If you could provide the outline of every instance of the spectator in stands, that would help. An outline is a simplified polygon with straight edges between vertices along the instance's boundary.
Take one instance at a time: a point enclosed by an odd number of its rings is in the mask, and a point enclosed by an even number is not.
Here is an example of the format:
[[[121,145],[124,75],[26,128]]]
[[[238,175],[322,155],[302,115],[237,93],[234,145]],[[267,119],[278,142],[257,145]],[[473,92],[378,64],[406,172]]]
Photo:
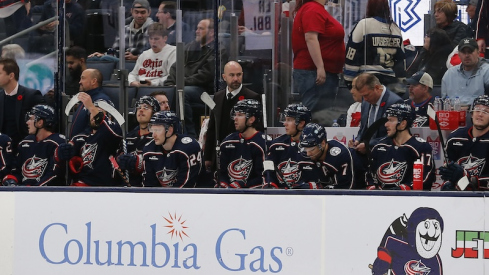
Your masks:
[[[69,26],[69,36],[71,41],[66,44],[73,45],[82,46],[84,42],[83,37],[85,22],[85,12],[79,3],[72,0],[65,0],[65,18]],[[45,53],[49,53],[55,49],[56,45],[54,45],[54,39],[56,28],[59,22],[60,21],[56,20],[39,28],[38,31],[41,36],[41,39],[32,39],[30,44],[31,50]],[[51,18],[57,15],[57,10],[55,10],[55,6],[56,2],[52,0],[49,0],[44,3],[40,20],[43,21]]]
[[[477,6],[473,19],[471,16],[471,28],[475,31],[473,36],[476,40],[479,46],[480,53],[484,54],[488,52],[487,56],[489,56],[488,48],[489,42],[489,4],[487,0],[469,0],[469,6]],[[469,16],[471,15],[468,10]]]
[[[196,124],[193,120],[194,110],[204,110],[204,105],[199,96],[205,91],[210,94],[214,94],[215,63],[214,34],[214,20],[210,18],[199,21],[197,27],[195,40],[187,44],[185,48],[184,59],[185,111],[185,130],[187,134],[193,137],[197,137],[197,132],[200,127],[196,128]],[[176,62],[172,67],[169,75],[164,86],[172,86],[176,85]],[[220,62],[226,62],[225,52],[220,50]]]
[[[459,51],[459,55],[462,63],[447,70],[442,80],[441,91],[442,97],[448,96],[451,98],[459,97],[463,105],[471,105],[474,99],[478,96],[483,95],[485,91],[489,91],[489,65],[484,59],[479,57],[479,48],[477,42],[471,38],[463,38],[458,45]]]
[[[154,97],[158,102],[161,111],[169,111],[170,109],[170,103],[168,99],[167,95],[165,91],[155,91],[150,94],[150,96]]]
[[[423,48],[419,54],[418,54],[408,70],[409,77],[418,71],[424,71],[431,76],[435,85],[440,85],[443,76],[447,70],[446,61],[453,48],[450,39],[444,30],[435,28],[429,30],[425,36]]]
[[[412,107],[416,115],[416,117],[412,123],[412,127],[429,127],[429,118],[427,114],[427,109],[430,103],[433,103],[434,97],[430,95],[433,88],[433,80],[428,72],[420,71],[414,74],[406,80],[409,85],[409,98],[405,102]]]
[[[466,11],[468,16],[471,21],[467,27],[467,37],[470,37],[475,38],[476,34],[476,30],[477,26],[476,27],[477,20],[476,15],[477,9],[477,5],[479,1],[480,0],[468,0]]]
[[[434,17],[436,22],[436,26],[441,29],[445,30],[452,43],[452,47],[455,47],[461,40],[467,36],[467,25],[462,22],[455,20],[458,14],[457,4],[450,0],[441,0],[436,2],[434,6]]]
[[[262,118],[262,106],[258,100],[250,99],[243,99],[235,104],[231,112],[231,116],[234,121],[236,132],[229,135],[224,139],[220,146],[220,155],[219,186],[225,188],[254,188],[262,186],[262,174],[264,169],[265,153],[265,139],[263,133],[258,131],[256,127],[260,125]]]
[[[13,149],[16,150],[16,147],[19,142],[28,135],[28,130],[24,120],[23,119],[28,111],[34,106],[45,101],[40,91],[31,89],[18,84],[19,76],[19,67],[15,60],[11,59],[0,59],[0,86],[4,91],[0,93],[0,132],[9,136],[12,140]]]
[[[2,47],[2,52],[1,57],[3,58],[7,58],[15,60],[25,58],[25,52],[23,48],[20,45],[16,44],[7,44]]]
[[[485,40],[479,36],[484,36],[485,31],[483,25],[477,25],[485,19],[480,17],[488,16],[478,12],[482,10],[488,5],[482,5],[481,9],[477,9],[478,0],[468,0],[466,11],[468,16],[471,21],[467,28],[467,37],[476,39],[479,46],[479,53],[480,57],[484,57],[486,49]],[[460,64],[461,62],[458,52],[458,44],[449,55],[446,64],[447,68]],[[479,15],[476,18],[476,12]],[[487,30],[488,26],[486,25],[485,29]]]
[[[357,77],[355,77],[352,82],[352,87],[350,91],[355,102],[350,106],[347,112],[347,118],[346,127],[356,127],[360,126],[361,118],[361,112],[362,96],[359,92],[356,87],[356,83]]]
[[[109,97],[103,92],[102,83],[102,74],[96,69],[87,69],[82,72],[80,83],[80,92],[84,92],[88,94],[92,99],[94,101],[101,99],[108,101],[110,101]],[[70,133],[70,138],[80,133],[85,132],[90,130],[89,111],[83,104],[79,104],[77,109],[74,114],[71,128]]]
[[[410,129],[415,117],[414,112],[410,105],[403,103],[388,106],[384,116],[388,119],[384,126],[387,128],[387,135],[383,138],[373,147],[369,158],[370,170],[367,189],[370,190],[380,189],[395,190],[413,190],[414,171],[413,165],[419,158],[423,163],[422,190],[431,190],[433,182],[435,181],[436,171],[432,154],[432,148],[430,144],[424,140],[411,134]]]
[[[338,90],[339,82],[338,74],[341,73],[344,62],[344,55],[345,51],[344,40],[344,30],[342,25],[326,11],[324,7],[326,0],[304,0],[297,2],[295,10],[295,18],[292,31],[292,47],[294,55],[293,66],[294,91],[301,95],[302,102],[307,108],[313,112],[313,120],[329,125],[332,120],[322,116],[317,116],[317,112],[333,106],[334,98]]]
[[[163,86],[164,82],[168,77],[171,67],[176,60],[176,47],[171,45],[166,44],[168,32],[162,23],[154,23],[148,27],[148,31],[149,41],[151,48],[145,51],[139,56],[133,69],[128,76],[129,85],[138,87],[145,86]]]
[[[217,104],[211,112],[210,118],[204,150],[205,165],[207,170],[215,170],[216,166],[216,145],[217,145],[224,140],[224,138],[235,131],[234,121],[230,118],[229,114],[232,108],[239,100],[248,99],[254,99],[261,101],[260,95],[243,86],[242,84],[243,76],[243,71],[241,65],[235,61],[229,61],[224,67],[224,71],[222,75],[223,79],[226,83],[226,88],[217,92],[214,97],[214,102]]]
[[[402,34],[400,29],[392,19],[390,10],[388,0],[369,0],[367,4],[366,18],[359,21],[350,34],[346,49],[346,57],[344,71],[344,76],[346,84],[349,88],[354,77],[363,72],[369,72],[374,73],[381,83],[385,85],[391,90],[397,93],[403,94],[406,90],[402,87],[400,79],[406,77],[406,65]]]
[[[55,114],[55,110],[51,107],[46,105],[35,105],[27,115],[25,119],[28,127],[29,135],[19,143],[15,164],[10,175],[4,178],[4,185],[42,186],[55,185],[65,185],[64,174],[65,165],[55,161],[55,152],[60,144],[65,143],[65,137],[55,133],[55,128],[57,121]]]
[[[119,124],[111,119],[113,114],[109,111],[117,112],[113,106],[113,102],[101,99],[93,101],[89,94],[83,92],[78,95],[78,98],[87,110],[89,116],[90,130],[72,137],[69,143],[60,145],[56,153],[56,158],[61,161],[69,160],[69,168],[74,181],[72,186],[118,186],[122,185],[112,166],[109,157],[115,156],[122,140],[122,130]]]
[[[176,6],[175,2],[167,1],[163,1],[160,5],[156,16],[159,22],[163,24],[168,32],[168,38],[166,43],[170,45],[176,45],[176,14]],[[182,42],[187,43],[192,42],[193,38],[192,30],[188,24],[182,21]]]
[[[133,19],[129,24],[125,26],[125,59],[135,61],[142,52],[147,49],[147,45],[149,45],[147,29],[153,22],[150,16],[151,10],[148,0],[134,0],[132,5],[131,12]],[[105,55],[98,52],[89,55],[89,60],[101,60],[116,61],[118,60],[119,42],[120,39],[118,35],[112,47]]]
[[[364,138],[365,130],[370,127],[372,123],[383,117],[385,110],[391,105],[395,103],[403,103],[402,99],[397,95],[385,87],[374,74],[366,73],[362,73],[357,77],[356,84],[356,88],[362,96],[363,100],[361,109],[362,117],[359,131],[355,141],[351,140],[349,142],[349,147],[353,147],[358,151],[363,154],[367,153],[367,149]],[[386,126],[380,126],[378,130],[374,134],[369,142],[368,146],[372,146],[381,138],[387,134]]]
[[[80,88],[80,79],[83,71],[87,69],[86,63],[87,55],[86,50],[78,46],[74,46],[65,51],[65,58],[69,73],[66,78],[65,85],[65,93],[68,95],[74,95],[79,92]]]
[[[144,146],[153,139],[148,127],[151,118],[155,113],[160,111],[160,107],[157,100],[151,96],[143,96],[135,103],[136,111],[136,118],[139,124],[135,128],[126,135],[127,153],[119,156],[117,160],[121,168],[130,172],[129,178],[131,186],[142,186],[143,156],[142,154]]]
[[[31,7],[34,5],[29,1],[20,2],[24,5],[22,5],[14,12],[11,15],[7,16],[4,14],[2,15],[4,22],[6,38],[16,34],[21,31],[26,29],[32,26],[33,22],[31,20]],[[19,1],[5,1],[2,8],[11,7],[13,8],[15,2],[19,3]]]

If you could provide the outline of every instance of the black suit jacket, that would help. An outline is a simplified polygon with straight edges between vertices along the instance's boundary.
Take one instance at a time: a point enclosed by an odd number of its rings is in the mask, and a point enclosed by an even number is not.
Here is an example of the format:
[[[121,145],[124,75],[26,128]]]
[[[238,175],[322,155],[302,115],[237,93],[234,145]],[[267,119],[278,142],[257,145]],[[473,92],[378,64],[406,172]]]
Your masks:
[[[19,85],[18,91],[16,95],[15,94],[16,99],[15,112],[17,131],[21,134],[21,139],[25,138],[28,134],[28,130],[25,121],[25,116],[27,112],[31,110],[33,106],[44,102],[44,99],[40,91],[29,88]],[[5,93],[3,89],[0,92],[0,131],[3,127],[4,119],[4,105]],[[13,144],[17,145],[20,140],[13,140]]]
[[[240,97],[247,99],[255,99],[261,102],[261,98],[260,95],[244,87],[242,87],[241,91],[229,101],[226,98],[226,90],[221,90],[215,93],[214,97],[214,101],[216,105],[213,111],[211,111],[209,124],[207,132],[205,145],[204,156],[204,160],[212,160],[215,166],[215,153],[216,141],[222,142],[223,139],[228,135],[236,131],[234,126],[231,122],[230,114],[228,113],[226,114],[222,113],[223,105],[228,104],[232,107],[237,103]],[[218,125],[219,137],[216,137],[216,125]]]
[[[373,120],[375,121],[381,118],[385,112],[388,107],[395,103],[402,103],[403,101],[398,95],[387,89],[381,101],[381,103],[377,112],[376,118]],[[371,104],[365,101],[362,101],[361,110],[362,115],[360,128],[356,140],[361,141],[364,133],[368,127],[368,120],[369,112]],[[388,132],[383,124],[374,135],[372,139],[384,137]]]

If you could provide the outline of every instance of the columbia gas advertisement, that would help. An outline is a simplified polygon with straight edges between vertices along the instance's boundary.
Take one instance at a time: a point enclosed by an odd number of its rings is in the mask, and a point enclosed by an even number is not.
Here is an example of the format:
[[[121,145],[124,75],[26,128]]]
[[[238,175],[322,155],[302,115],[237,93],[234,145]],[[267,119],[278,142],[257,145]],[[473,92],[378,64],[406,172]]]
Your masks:
[[[487,215],[489,208],[483,195],[474,194],[470,197],[444,196],[425,196],[407,191],[405,196],[397,192],[384,191],[346,192],[334,193],[321,191],[317,193],[305,192],[263,193],[220,194],[176,193],[58,192],[2,192],[2,226],[0,270],[5,274],[104,274],[292,274],[424,274],[489,274],[489,235]]]

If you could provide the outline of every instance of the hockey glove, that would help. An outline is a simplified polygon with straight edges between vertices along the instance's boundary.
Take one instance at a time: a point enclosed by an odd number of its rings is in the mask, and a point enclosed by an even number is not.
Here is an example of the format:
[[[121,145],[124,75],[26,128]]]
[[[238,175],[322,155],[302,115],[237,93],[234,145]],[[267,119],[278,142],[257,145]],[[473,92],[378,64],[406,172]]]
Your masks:
[[[388,250],[387,249],[383,247],[379,247],[378,250],[378,254],[376,259],[373,264],[372,270],[372,274],[375,275],[381,275],[388,274],[388,270],[390,269],[391,261],[392,260]]]
[[[83,166],[84,166],[83,161],[81,157],[76,156],[76,157],[71,158],[71,159],[69,162],[69,167],[72,172],[76,174],[77,174],[82,170]]]
[[[17,178],[15,176],[11,175],[8,175],[4,177],[2,183],[3,186],[16,186],[18,182]]]
[[[365,188],[368,190],[381,190],[383,189],[375,185],[369,185]]]
[[[439,168],[439,172],[441,176],[442,180],[449,181],[456,184],[465,174],[465,172],[462,166],[453,162],[450,162],[447,166],[443,166]]]
[[[56,150],[55,155],[57,161],[62,161],[69,160],[75,155],[75,151],[74,146],[70,143],[62,143],[64,144],[60,144]]]
[[[449,181],[445,181],[447,182],[444,182],[441,188],[441,191],[455,191],[455,186]]]
[[[389,190],[411,190],[411,187],[409,185],[403,184],[399,184],[401,185],[393,187]]]
[[[300,181],[302,182],[298,182],[292,185],[292,189],[319,189],[321,188],[320,184],[318,187],[318,184],[315,182],[306,182]]]
[[[122,170],[127,170],[130,172],[134,172],[136,169],[136,165],[138,158],[136,155],[130,154],[123,154],[117,157],[117,162]]]

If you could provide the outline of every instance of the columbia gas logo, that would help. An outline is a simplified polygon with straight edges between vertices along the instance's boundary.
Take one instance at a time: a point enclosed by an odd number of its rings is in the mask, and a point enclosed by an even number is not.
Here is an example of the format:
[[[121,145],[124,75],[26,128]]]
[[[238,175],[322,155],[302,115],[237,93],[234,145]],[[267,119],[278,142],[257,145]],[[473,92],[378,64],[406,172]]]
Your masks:
[[[131,238],[123,239],[114,239],[106,238],[108,232],[104,232],[104,228],[90,221],[84,224],[83,228],[60,222],[47,224],[42,230],[39,236],[39,251],[44,260],[53,265],[71,265],[114,266],[132,266],[173,269],[189,269],[198,270],[208,263],[204,263],[202,255],[211,253],[219,268],[230,271],[240,271],[264,273],[280,273],[283,269],[283,257],[293,255],[293,250],[290,246],[286,248],[276,245],[262,245],[247,236],[245,229],[237,228],[229,228],[222,231],[215,240],[212,248],[202,246],[192,241],[192,230],[196,230],[195,225],[191,226],[182,215],[168,214],[162,218],[165,225],[150,224],[145,230],[132,233]]]

